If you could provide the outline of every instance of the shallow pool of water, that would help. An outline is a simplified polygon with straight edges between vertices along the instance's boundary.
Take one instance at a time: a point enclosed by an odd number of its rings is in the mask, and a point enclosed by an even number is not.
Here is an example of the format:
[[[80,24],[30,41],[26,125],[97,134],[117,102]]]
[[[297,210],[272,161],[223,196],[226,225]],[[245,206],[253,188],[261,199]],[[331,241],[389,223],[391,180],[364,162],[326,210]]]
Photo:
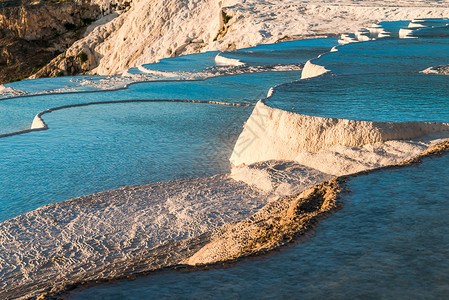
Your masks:
[[[278,44],[263,45],[251,48],[228,52],[224,52],[219,55],[227,58],[236,59],[248,65],[263,65],[296,64],[299,62],[304,62],[328,51],[335,45],[337,44],[337,38],[322,38],[320,39],[309,39],[296,41],[286,42]]]
[[[330,70],[335,74],[356,74],[379,73],[410,72],[418,72],[432,66],[449,63],[449,58],[447,54],[449,50],[449,39],[431,39],[401,39],[379,40],[360,43],[353,43],[338,48],[338,52],[333,52],[322,56],[321,58],[314,60],[314,63],[325,67]]]
[[[0,121],[0,134],[13,132],[30,128],[33,119],[36,114],[50,108],[65,105],[94,102],[140,99],[171,99],[213,101],[254,104],[260,99],[265,97],[268,91],[273,85],[298,79],[301,72],[271,72],[267,73],[247,74],[235,76],[218,77],[203,81],[148,82],[133,85],[124,90],[88,93],[58,94],[26,97],[4,100],[0,100],[0,110],[2,114]]]

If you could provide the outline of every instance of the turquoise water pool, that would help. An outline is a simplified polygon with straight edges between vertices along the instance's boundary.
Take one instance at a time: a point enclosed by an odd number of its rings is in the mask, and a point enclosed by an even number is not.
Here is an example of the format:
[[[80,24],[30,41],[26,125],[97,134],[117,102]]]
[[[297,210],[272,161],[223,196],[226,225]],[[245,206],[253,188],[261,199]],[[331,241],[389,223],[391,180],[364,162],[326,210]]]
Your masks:
[[[86,93],[44,95],[3,100],[0,101],[0,110],[5,112],[4,117],[0,119],[0,134],[22,130],[30,127],[35,115],[42,111],[54,107],[82,103],[140,99],[171,99],[186,100],[219,101],[233,103],[242,103],[253,104],[264,97],[273,83],[280,83],[297,79],[301,72],[276,72],[275,76],[265,73],[249,74],[227,77],[214,78],[203,81],[147,82],[136,84],[124,90]]]
[[[314,60],[314,63],[325,67],[330,70],[335,74],[341,75],[348,74],[369,74],[367,73],[379,74],[399,72],[418,72],[432,66],[443,64],[449,64],[449,58],[447,54],[449,50],[449,43],[448,39],[429,38],[431,39],[391,39],[370,41],[361,43],[354,43],[339,47],[337,52],[332,52]]]
[[[80,196],[128,185],[151,183],[181,178],[205,176],[229,172],[230,168],[228,158],[243,123],[251,112],[251,107],[232,107],[207,104],[173,103],[142,103],[110,104],[66,109],[45,115],[50,130],[0,139],[0,208],[0,220],[2,221],[47,204],[61,201]]]

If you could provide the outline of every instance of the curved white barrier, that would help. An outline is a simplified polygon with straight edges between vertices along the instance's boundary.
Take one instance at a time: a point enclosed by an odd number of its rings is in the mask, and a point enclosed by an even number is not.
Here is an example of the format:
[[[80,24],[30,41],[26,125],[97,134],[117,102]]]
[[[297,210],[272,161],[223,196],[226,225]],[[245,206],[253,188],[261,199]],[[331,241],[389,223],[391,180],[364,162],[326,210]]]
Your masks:
[[[145,74],[151,75],[164,77],[171,78],[179,76],[179,74],[171,72],[164,71],[152,70],[147,68],[142,65],[140,65],[139,67],[138,65],[138,70]]]

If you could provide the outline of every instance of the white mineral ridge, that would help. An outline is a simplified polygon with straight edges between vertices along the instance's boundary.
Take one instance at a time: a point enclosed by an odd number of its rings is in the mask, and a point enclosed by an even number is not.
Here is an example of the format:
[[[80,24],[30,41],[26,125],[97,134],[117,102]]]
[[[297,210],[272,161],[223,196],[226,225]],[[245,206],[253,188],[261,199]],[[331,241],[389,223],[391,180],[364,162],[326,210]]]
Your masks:
[[[180,75],[177,73],[164,71],[152,70],[147,68],[142,65],[140,65],[139,67],[138,65],[138,70],[143,73],[151,75],[164,77],[168,78],[172,78],[177,77]]]
[[[427,68],[424,70],[420,71],[420,73],[427,74],[436,74],[445,75],[449,75],[449,65],[438,65],[440,66],[435,66]]]
[[[83,39],[78,41],[67,51],[66,56],[77,56],[82,50],[89,56],[88,62],[92,72],[102,75],[117,74],[126,69],[171,56],[211,50],[226,50],[230,48],[244,48],[266,43],[273,43],[285,36],[335,34],[354,31],[362,27],[366,27],[381,20],[388,21],[427,18],[440,18],[449,16],[448,2],[426,1],[340,1],[332,0],[319,2],[272,0],[274,1],[238,0],[207,0],[185,1],[137,0],[132,2],[130,10],[122,13],[110,22],[103,24],[107,19],[101,20],[96,28],[90,28],[90,33]],[[232,17],[226,25],[223,22],[222,11]],[[220,36],[219,31],[223,29],[223,24],[225,29]]]
[[[327,118],[303,115],[270,107],[259,101],[245,124],[242,132],[237,141],[230,159],[231,163],[235,166],[252,164],[258,162],[270,160],[285,160],[294,161],[329,174],[342,175],[398,163],[417,155],[440,139],[449,136],[449,124],[445,123],[417,122],[405,122],[401,123],[360,121],[334,118]],[[436,137],[430,140],[425,136],[432,133],[441,133]]]
[[[0,96],[18,96],[26,94],[26,92],[10,87],[4,86],[5,85],[0,85]]]

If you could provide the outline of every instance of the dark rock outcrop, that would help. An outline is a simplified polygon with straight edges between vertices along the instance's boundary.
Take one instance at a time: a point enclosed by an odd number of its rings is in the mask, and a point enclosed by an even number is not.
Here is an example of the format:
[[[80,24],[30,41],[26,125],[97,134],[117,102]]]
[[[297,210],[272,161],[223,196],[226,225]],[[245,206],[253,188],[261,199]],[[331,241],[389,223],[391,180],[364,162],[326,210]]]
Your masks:
[[[103,14],[99,7],[86,2],[54,1],[29,2],[23,1],[8,1],[0,3],[0,84],[23,79],[34,73],[45,65],[58,55],[63,52],[82,36],[86,26]]]

